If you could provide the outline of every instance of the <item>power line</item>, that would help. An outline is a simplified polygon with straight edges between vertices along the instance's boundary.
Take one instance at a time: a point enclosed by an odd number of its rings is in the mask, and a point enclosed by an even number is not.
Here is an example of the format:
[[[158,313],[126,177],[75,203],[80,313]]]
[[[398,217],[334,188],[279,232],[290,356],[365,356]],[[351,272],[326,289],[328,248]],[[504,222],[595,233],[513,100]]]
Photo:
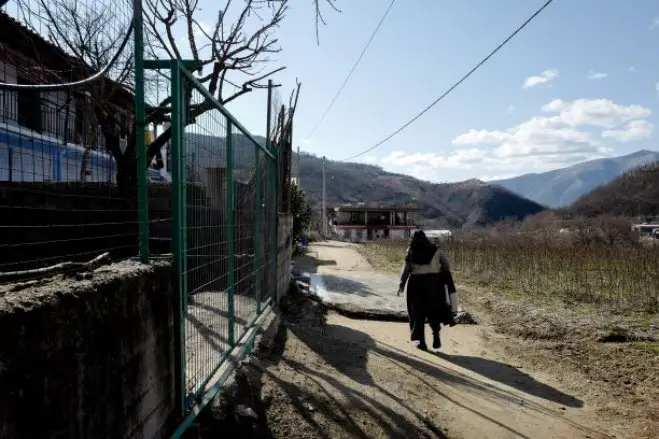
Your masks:
[[[0,82],[0,90],[4,89],[9,90],[23,90],[25,89],[47,91],[57,91],[69,89],[89,84],[98,80],[105,76],[118,60],[129,42],[135,25],[131,22],[128,27],[122,43],[113,57],[108,64],[103,67],[100,71],[86,78],[74,82],[54,84],[16,84]]]
[[[355,155],[342,160],[343,161],[352,160],[374,150],[401,132],[413,123],[433,107],[447,96],[490,59],[513,38],[544,10],[555,0],[547,0],[542,6],[521,25],[493,50],[467,73],[449,88],[445,92],[419,113],[399,128],[377,143],[373,146]]]
[[[307,137],[308,141],[311,137],[324,120],[342,92],[370,45],[379,31],[387,16],[395,3],[395,0],[392,0],[379,22],[376,28],[370,37],[357,60],[354,64],[330,103],[310,133]]]

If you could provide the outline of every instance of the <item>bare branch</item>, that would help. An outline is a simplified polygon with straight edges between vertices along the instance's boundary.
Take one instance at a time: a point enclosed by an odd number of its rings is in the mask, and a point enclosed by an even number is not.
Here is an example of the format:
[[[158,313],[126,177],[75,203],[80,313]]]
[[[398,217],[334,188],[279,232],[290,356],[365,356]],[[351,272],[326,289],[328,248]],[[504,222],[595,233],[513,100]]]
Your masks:
[[[223,0],[216,7],[215,23],[209,25],[207,21],[208,11],[201,11],[198,0],[144,0],[144,16],[145,58],[193,59],[196,63],[195,76],[221,104],[230,103],[253,90],[266,87],[266,80],[285,68],[274,64],[272,59],[281,49],[275,34],[288,12],[289,0]],[[106,32],[117,16],[113,8],[86,8],[80,0],[16,0],[24,14],[41,23],[45,23],[49,39],[86,69],[99,70],[114,56],[123,36]],[[125,53],[111,70],[110,81],[101,81],[90,86],[94,111],[107,139],[116,124],[116,110],[108,108],[114,90],[132,90],[134,82],[134,64],[132,49]],[[168,89],[162,97],[159,76],[153,75],[146,78],[149,105],[146,110],[146,122],[159,124],[170,120],[172,98]],[[136,132],[133,124],[123,155],[115,142],[106,142],[108,149],[120,166],[134,166]],[[287,128],[294,114],[300,91],[300,83],[290,97],[287,109],[278,112],[281,123],[276,124],[280,133]],[[185,98],[189,117],[185,123],[191,123],[200,115],[212,108],[212,101],[192,102],[191,91]],[[165,130],[149,147],[148,163],[170,137],[170,130]],[[334,0],[313,0],[317,23],[326,24],[320,7],[326,3],[332,9],[339,12]]]
[[[336,5],[336,0],[313,0],[315,11],[315,22],[316,40],[317,44],[320,44],[319,34],[319,30],[320,24],[325,25],[327,24],[322,13],[321,2],[327,3],[335,12],[341,13],[341,12]]]

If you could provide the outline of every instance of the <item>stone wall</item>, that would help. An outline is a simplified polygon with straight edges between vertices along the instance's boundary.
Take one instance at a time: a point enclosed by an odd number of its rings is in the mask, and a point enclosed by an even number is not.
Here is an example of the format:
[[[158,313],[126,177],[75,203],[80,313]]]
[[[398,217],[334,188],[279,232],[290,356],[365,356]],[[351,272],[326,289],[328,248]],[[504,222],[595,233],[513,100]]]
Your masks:
[[[26,285],[0,286],[0,332],[2,339],[0,354],[0,438],[26,439],[75,438],[161,438],[171,427],[168,422],[175,408],[174,393],[174,300],[171,284],[171,265],[162,261],[147,267],[130,261],[99,268],[93,274]]]

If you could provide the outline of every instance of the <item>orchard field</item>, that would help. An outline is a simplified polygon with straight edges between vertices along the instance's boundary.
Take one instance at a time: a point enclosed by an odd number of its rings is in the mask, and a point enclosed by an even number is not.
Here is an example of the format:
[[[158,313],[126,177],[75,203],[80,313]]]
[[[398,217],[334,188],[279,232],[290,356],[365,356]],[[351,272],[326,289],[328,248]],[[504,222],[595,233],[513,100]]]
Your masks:
[[[570,305],[594,307],[606,311],[617,313],[659,313],[659,247],[631,241],[612,240],[608,242],[597,240],[586,242],[581,239],[566,239],[556,234],[535,234],[482,231],[456,235],[439,243],[440,247],[447,255],[458,282],[496,289],[506,296],[525,296],[540,300],[560,300]],[[400,270],[408,241],[381,241],[364,244],[361,251],[378,267],[389,271]]]

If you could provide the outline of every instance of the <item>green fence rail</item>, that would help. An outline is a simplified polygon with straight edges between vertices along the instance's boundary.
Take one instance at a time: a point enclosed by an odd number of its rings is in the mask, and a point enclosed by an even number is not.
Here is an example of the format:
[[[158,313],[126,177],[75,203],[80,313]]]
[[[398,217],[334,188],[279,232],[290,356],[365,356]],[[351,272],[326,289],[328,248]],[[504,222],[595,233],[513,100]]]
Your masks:
[[[183,61],[145,61],[146,68],[161,70],[170,78],[171,106],[171,135],[170,144],[172,179],[172,247],[180,311],[176,344],[180,368],[178,382],[180,403],[185,413],[194,407],[211,379],[244,334],[250,329],[265,306],[276,295],[277,279],[276,253],[277,249],[277,155],[255,139],[208,91],[185,67]]]

